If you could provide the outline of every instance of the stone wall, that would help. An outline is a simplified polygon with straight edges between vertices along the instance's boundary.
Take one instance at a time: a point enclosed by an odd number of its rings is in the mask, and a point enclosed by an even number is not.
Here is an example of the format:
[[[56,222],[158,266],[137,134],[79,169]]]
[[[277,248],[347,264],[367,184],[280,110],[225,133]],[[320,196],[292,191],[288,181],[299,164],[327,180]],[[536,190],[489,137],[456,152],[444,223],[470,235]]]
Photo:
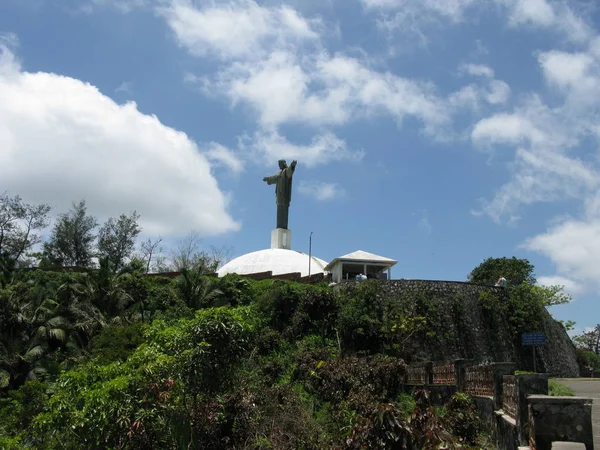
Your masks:
[[[480,362],[493,361],[516,361],[518,370],[533,370],[532,348],[521,346],[519,336],[509,335],[509,331],[500,326],[494,325],[494,314],[481,307],[480,294],[484,292],[493,293],[501,297],[507,295],[505,288],[462,282],[426,280],[400,280],[378,281],[379,285],[378,296],[397,299],[401,303],[407,314],[425,315],[438,325],[427,333],[422,333],[407,343],[414,361],[447,361],[462,358],[473,359]],[[547,346],[538,347],[536,363],[538,372],[548,372],[550,376],[577,377],[579,373],[574,347],[564,328],[546,310],[542,330],[547,336]],[[336,286],[336,290],[351,291],[358,282],[354,281],[344,281]],[[427,301],[414,300],[421,298]]]

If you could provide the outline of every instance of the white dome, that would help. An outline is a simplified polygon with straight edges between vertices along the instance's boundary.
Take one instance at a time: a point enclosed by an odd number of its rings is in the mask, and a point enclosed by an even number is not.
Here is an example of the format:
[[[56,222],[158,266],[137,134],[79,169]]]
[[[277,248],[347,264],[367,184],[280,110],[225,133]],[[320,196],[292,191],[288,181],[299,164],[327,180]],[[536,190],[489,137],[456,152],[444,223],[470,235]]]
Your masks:
[[[236,273],[242,275],[272,271],[272,275],[277,275],[300,272],[302,277],[308,276],[308,271],[309,259],[308,255],[298,251],[283,249],[266,249],[246,254],[234,259],[217,270],[219,278],[229,273]],[[324,269],[327,264],[324,260],[312,256],[311,261],[311,275],[319,273],[327,273]]]

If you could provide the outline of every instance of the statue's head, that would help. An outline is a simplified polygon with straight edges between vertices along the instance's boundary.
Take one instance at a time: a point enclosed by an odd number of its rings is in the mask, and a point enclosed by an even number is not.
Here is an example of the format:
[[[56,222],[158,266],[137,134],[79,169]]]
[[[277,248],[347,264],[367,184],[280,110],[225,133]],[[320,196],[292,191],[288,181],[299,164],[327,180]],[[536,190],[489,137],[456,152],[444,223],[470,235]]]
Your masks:
[[[285,160],[280,160],[278,161],[279,167],[282,170],[286,168],[287,168],[287,164]]]

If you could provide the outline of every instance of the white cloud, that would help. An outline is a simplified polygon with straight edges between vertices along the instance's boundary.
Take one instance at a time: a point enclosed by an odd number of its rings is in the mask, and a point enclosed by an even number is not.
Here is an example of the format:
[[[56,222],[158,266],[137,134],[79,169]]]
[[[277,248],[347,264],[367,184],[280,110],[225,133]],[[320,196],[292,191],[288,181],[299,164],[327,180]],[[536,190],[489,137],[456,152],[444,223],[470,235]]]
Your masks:
[[[598,55],[583,52],[571,53],[560,51],[548,51],[539,54],[538,59],[545,78],[550,87],[557,87],[559,92],[565,95],[569,107],[581,108],[597,104],[600,93],[600,67]]]
[[[483,211],[499,222],[504,215],[512,218],[522,204],[570,199],[589,202],[599,192],[600,166],[589,145],[590,137],[597,140],[600,136],[600,60],[600,53],[596,51],[596,41],[592,40],[582,50],[570,53],[564,51],[552,50],[538,53],[537,59],[551,96],[553,107],[548,106],[538,94],[526,97],[514,111],[499,113],[479,121],[472,129],[471,138],[475,146],[484,147],[497,144],[515,147],[515,159],[510,167],[511,179],[497,191],[492,200],[484,203]]]
[[[550,276],[541,276],[537,277],[538,285],[543,286],[564,286],[564,291],[574,297],[585,292],[585,288],[582,284],[575,281],[571,279],[561,276],[555,275]]]
[[[426,12],[440,16],[453,21],[460,21],[466,9],[478,2],[475,0],[406,0],[361,0],[364,6],[369,9],[382,10],[387,11],[400,9],[404,15],[420,16]]]
[[[329,201],[343,196],[345,192],[338,184],[318,181],[303,181],[299,182],[298,191],[303,194],[314,198],[319,201]]]
[[[29,202],[50,202],[58,213],[69,209],[70,202],[85,198],[92,213],[101,218],[135,210],[140,214],[144,231],[151,234],[176,235],[194,229],[205,235],[215,235],[240,229],[240,225],[233,220],[227,211],[228,199],[210,173],[210,165],[194,143],[183,133],[163,125],[156,117],[140,113],[134,103],[119,105],[90,85],[76,79],[44,72],[30,73],[21,71],[13,53],[2,45],[0,61],[0,172],[3,188],[14,194],[19,194]]]
[[[205,154],[211,163],[216,166],[224,166],[235,174],[241,173],[244,169],[244,162],[230,149],[220,144],[211,142]]]
[[[510,20],[511,24],[516,25],[533,24],[544,27],[550,27],[556,22],[557,18],[555,11],[548,1],[544,0],[499,0],[498,3],[503,4],[509,9]]]
[[[282,159],[286,159],[291,160],[296,159],[301,161],[301,164],[305,164],[309,167],[342,160],[361,161],[364,155],[362,151],[348,149],[347,144],[332,133],[325,133],[315,136],[309,144],[296,144],[292,143],[275,131],[260,131],[255,133],[253,137],[247,137],[241,141],[241,148],[253,152],[266,163],[271,163],[275,160]]]
[[[129,81],[124,81],[115,89],[115,93],[123,93],[132,94],[133,92],[133,83]]]
[[[431,33],[425,32],[425,26],[438,26],[444,22],[455,24],[460,23],[471,18],[466,15],[471,12],[475,13],[496,7],[506,18],[508,25],[512,27],[532,27],[557,32],[574,42],[584,42],[590,39],[594,33],[588,24],[566,2],[541,0],[387,0],[360,0],[367,11],[378,13],[378,24],[386,31],[390,31],[416,35],[420,38],[421,42],[426,42]]]
[[[451,94],[448,98],[448,103],[450,107],[461,108],[468,108],[480,112],[485,105],[495,106],[502,105],[508,101],[511,95],[511,89],[508,84],[500,80],[490,79],[486,77],[484,83],[480,84],[470,84]]]
[[[494,0],[499,4],[505,6],[508,12],[509,21],[509,25],[514,26],[531,26],[544,29],[553,30],[561,33],[568,39],[575,42],[584,42],[590,39],[593,34],[592,29],[586,24],[584,20],[577,16],[568,3],[556,1],[554,3],[547,0]]]
[[[545,137],[542,131],[538,130],[534,124],[529,119],[518,114],[498,113],[488,118],[480,120],[474,127],[471,134],[471,138],[477,145],[488,144],[497,144],[501,143],[512,144],[518,144],[525,140],[532,142],[538,142],[543,141]]]
[[[432,85],[407,79],[388,73],[380,73],[372,70],[356,59],[343,56],[331,57],[323,51],[317,57],[298,61],[295,55],[284,52],[274,52],[267,59],[257,62],[242,62],[233,64],[212,80],[202,80],[204,91],[212,94],[221,93],[230,99],[233,105],[244,103],[249,105],[258,113],[261,125],[266,128],[272,128],[285,123],[305,123],[318,126],[344,124],[358,117],[366,117],[384,114],[392,116],[400,123],[407,116],[415,117],[423,123],[425,131],[433,134],[451,122],[450,113],[444,99],[438,98]]]
[[[569,278],[593,285],[600,290],[600,266],[598,262],[598,255],[600,251],[600,220],[596,219],[590,221],[570,219],[551,228],[546,232],[527,240],[523,245],[528,249],[539,252],[546,256],[556,265],[558,273],[563,274]]]
[[[498,190],[491,201],[485,201],[482,210],[498,223],[505,215],[514,220],[516,211],[523,205],[527,205],[539,202],[547,202],[565,199],[579,199],[591,190],[597,188],[599,178],[597,172],[578,160],[551,151],[545,152],[534,152],[519,148],[516,155],[516,159],[511,168],[513,175],[512,179]]]
[[[261,6],[253,0],[229,0],[216,3],[211,2],[199,7],[186,0],[171,0],[169,6],[159,9],[174,33],[178,43],[196,56],[210,55],[222,59],[240,58],[253,59],[264,57],[268,52],[277,49],[294,48],[306,41],[317,41],[319,36],[317,30],[321,24],[319,20],[309,20],[301,16],[293,9],[285,5],[271,8]]]
[[[494,105],[506,103],[511,95],[511,89],[509,85],[505,82],[500,80],[492,80],[489,86],[489,90],[486,94],[486,98],[487,102]]]
[[[421,216],[417,223],[417,226],[428,234],[428,235],[432,233],[433,229],[433,228],[429,219],[427,210],[424,210],[420,212]]]
[[[468,63],[470,64],[465,64],[460,67],[461,71],[473,76],[481,76],[490,78],[494,78],[494,70],[489,67],[485,65]]]

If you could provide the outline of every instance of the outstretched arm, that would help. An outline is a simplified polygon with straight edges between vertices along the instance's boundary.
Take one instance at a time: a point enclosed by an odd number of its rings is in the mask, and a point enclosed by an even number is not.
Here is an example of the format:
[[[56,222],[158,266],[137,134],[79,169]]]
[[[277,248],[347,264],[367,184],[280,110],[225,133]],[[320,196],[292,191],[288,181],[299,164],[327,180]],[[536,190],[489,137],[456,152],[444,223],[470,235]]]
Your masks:
[[[266,177],[264,177],[263,180],[264,181],[269,185],[275,184],[281,175],[277,174],[272,176]]]
[[[292,176],[295,170],[296,164],[297,166],[297,161],[295,160],[291,162],[291,164],[286,170],[288,176]]]

